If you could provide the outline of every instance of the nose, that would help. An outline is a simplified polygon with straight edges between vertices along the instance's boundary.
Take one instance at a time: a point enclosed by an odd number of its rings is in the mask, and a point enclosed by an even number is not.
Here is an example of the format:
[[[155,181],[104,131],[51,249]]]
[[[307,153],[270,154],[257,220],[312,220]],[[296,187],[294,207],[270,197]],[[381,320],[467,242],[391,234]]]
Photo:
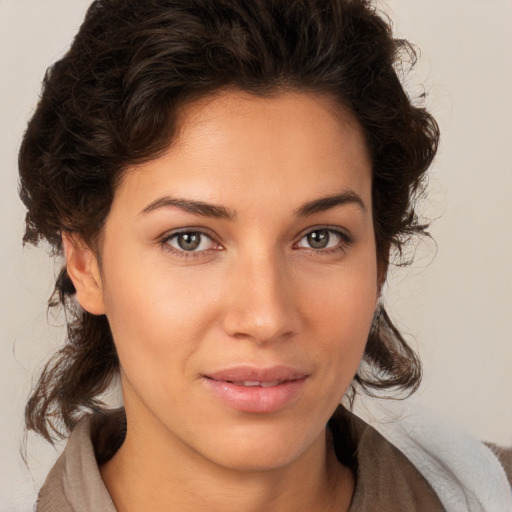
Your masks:
[[[296,285],[289,270],[284,262],[275,257],[264,254],[239,261],[235,267],[231,269],[230,278],[230,297],[223,316],[223,330],[230,336],[239,339],[248,339],[259,344],[265,344],[291,337],[299,331],[301,322],[300,310],[298,306],[298,296],[295,289]]]

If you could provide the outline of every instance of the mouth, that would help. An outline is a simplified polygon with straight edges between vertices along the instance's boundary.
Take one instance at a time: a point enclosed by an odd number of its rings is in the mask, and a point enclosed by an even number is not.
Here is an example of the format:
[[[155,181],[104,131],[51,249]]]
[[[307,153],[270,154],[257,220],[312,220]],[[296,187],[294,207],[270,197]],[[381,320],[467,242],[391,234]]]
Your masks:
[[[275,381],[236,381],[238,382],[226,381],[227,383],[233,384],[237,386],[254,387],[271,387],[279,385],[287,381],[277,380],[273,380]]]
[[[295,402],[300,395],[309,376],[307,373],[290,367],[278,366],[265,369],[261,369],[245,366],[241,366],[204,375],[204,382],[213,395],[229,408],[248,413],[272,413],[284,408]]]
[[[259,368],[246,365],[241,365],[205,374],[205,377],[214,380],[249,386],[257,386],[262,384],[277,385],[274,383],[279,383],[287,381],[299,380],[307,376],[307,372],[291,367],[281,365],[264,368]]]

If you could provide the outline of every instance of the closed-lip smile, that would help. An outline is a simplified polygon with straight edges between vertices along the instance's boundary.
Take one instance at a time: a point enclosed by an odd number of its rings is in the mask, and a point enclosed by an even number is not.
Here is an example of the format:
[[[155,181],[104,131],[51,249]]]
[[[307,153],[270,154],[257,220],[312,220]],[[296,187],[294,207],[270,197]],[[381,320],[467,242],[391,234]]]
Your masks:
[[[253,413],[269,413],[277,411],[295,400],[300,393],[309,375],[308,373],[288,366],[275,366],[267,368],[259,368],[243,365],[203,374],[205,385],[228,407],[244,412]]]

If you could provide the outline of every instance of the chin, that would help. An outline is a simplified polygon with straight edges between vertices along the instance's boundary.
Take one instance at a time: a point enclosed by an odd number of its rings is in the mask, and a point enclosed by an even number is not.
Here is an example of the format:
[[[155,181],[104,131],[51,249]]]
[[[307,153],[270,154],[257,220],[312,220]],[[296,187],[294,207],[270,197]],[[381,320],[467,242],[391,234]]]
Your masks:
[[[297,423],[292,426],[293,430],[277,427],[267,428],[245,428],[238,432],[220,432],[218,436],[210,436],[208,445],[202,454],[218,465],[229,469],[243,471],[268,471],[284,467],[297,460],[313,447],[316,441],[324,442],[325,434],[323,430],[316,436],[308,436],[304,429],[297,430]]]

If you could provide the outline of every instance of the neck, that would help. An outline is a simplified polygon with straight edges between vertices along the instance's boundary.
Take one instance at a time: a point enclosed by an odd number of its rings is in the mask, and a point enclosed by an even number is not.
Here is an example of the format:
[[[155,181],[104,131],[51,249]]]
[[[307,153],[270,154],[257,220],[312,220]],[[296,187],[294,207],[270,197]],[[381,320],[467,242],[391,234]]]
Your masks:
[[[282,512],[348,510],[354,487],[354,479],[351,471],[337,462],[329,434],[323,433],[293,462],[282,467],[262,470],[245,470],[221,467],[205,459],[199,454],[167,435],[155,435],[155,429],[142,428],[128,416],[128,426],[126,440],[114,457],[100,468],[101,475],[119,512],[129,512],[141,510],[168,511],[171,503],[174,510],[201,512],[221,510],[225,512],[253,511]]]

